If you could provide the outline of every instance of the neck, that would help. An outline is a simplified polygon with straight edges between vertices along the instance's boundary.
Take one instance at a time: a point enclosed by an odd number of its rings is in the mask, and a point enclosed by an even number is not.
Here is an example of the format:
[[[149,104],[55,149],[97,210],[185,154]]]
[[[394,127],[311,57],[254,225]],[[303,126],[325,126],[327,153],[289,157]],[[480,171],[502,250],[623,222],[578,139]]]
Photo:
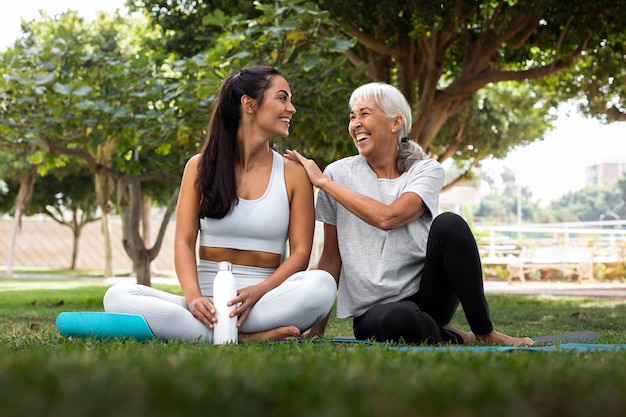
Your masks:
[[[272,157],[272,151],[270,148],[268,143],[264,143],[263,145],[254,147],[249,143],[242,143],[239,148],[240,159],[239,163],[241,171],[248,171],[259,165],[262,165],[268,162]]]
[[[397,154],[395,154],[391,157],[386,157],[378,160],[376,159],[371,159],[365,158],[369,166],[379,179],[380,178],[393,179],[398,178],[400,174],[397,169],[396,162]]]

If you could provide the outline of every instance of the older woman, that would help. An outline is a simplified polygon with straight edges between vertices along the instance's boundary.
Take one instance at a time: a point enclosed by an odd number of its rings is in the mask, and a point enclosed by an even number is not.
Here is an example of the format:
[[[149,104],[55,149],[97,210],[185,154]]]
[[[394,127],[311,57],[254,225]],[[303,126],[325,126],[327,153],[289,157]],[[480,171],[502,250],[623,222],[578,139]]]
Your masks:
[[[355,89],[349,101],[350,113],[349,132],[359,153],[330,164],[323,174],[314,162],[293,151],[287,151],[287,156],[302,163],[313,184],[319,188],[316,211],[317,219],[324,223],[324,245],[318,267],[331,273],[339,284],[337,317],[352,317],[355,338],[414,343],[469,343],[479,340],[494,344],[533,345],[532,339],[511,337],[494,330],[483,288],[481,263],[475,240],[466,222],[459,216],[452,213],[438,214],[438,196],[444,182],[444,172],[440,164],[424,153],[418,144],[408,139],[412,121],[411,110],[402,93],[393,86],[383,83],[370,83]],[[460,302],[472,332],[461,331],[448,326]],[[319,323],[312,331],[323,335],[327,320]]]

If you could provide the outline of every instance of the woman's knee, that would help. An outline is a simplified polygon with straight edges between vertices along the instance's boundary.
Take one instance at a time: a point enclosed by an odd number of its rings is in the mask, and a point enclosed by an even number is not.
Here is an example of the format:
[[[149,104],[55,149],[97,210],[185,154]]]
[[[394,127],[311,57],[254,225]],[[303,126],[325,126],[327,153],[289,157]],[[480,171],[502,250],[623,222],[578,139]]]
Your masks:
[[[460,216],[452,212],[443,212],[434,218],[432,223],[432,227],[443,228],[447,229],[449,228],[456,229],[461,226],[462,227],[467,227],[467,222]]]
[[[121,304],[123,299],[129,296],[142,295],[141,286],[136,284],[116,284],[107,289],[103,298],[103,304],[105,311],[110,311],[114,309]]]
[[[313,303],[324,309],[330,310],[334,302],[337,291],[337,284],[333,277],[327,272],[323,270],[311,270],[306,272],[310,275],[309,280],[308,291],[309,297],[306,298]]]
[[[450,212],[444,212],[437,216],[432,223],[430,233],[440,237],[445,236],[449,238],[454,237],[462,239],[473,238],[473,234],[467,222],[460,215]]]
[[[322,270],[306,270],[308,271],[303,271],[296,274],[291,278],[295,281],[304,281],[300,288],[315,299],[330,300],[331,305],[332,304],[336,295],[337,289],[337,285],[335,280],[329,272]]]

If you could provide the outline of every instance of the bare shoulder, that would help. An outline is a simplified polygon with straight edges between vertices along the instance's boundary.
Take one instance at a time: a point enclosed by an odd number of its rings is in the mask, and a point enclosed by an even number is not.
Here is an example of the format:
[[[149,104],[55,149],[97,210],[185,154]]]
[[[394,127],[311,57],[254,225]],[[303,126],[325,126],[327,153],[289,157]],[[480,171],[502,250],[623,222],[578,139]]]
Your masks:
[[[303,166],[298,162],[284,157],[282,157],[284,164],[285,173],[286,178],[294,177],[299,181],[304,180],[308,181],[308,176]]]
[[[186,165],[189,166],[191,165],[196,166],[198,165],[201,157],[201,154],[199,153],[194,155],[187,161]]]
[[[197,172],[198,167],[201,156],[201,154],[196,154],[189,158],[185,165],[184,169],[185,173],[190,172]]]

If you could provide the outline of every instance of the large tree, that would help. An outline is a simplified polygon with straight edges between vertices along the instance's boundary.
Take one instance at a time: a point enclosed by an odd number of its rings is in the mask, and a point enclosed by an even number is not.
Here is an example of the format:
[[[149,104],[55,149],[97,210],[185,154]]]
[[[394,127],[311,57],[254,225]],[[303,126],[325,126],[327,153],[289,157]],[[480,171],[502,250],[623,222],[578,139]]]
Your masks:
[[[108,235],[107,216],[114,211],[112,196],[116,185],[131,176],[134,183],[146,180],[160,180],[162,189],[175,193],[181,170],[192,149],[197,149],[207,112],[197,108],[201,100],[177,78],[175,63],[161,61],[156,64],[155,53],[145,40],[154,34],[138,21],[130,22],[120,16],[112,18],[103,14],[94,22],[85,22],[71,11],[53,19],[43,15],[39,21],[27,23],[25,37],[1,55],[4,76],[0,83],[0,140],[4,146],[29,146],[38,148],[46,167],[67,163],[68,157],[81,158],[94,175],[95,193],[102,215],[105,240]],[[143,265],[154,258],[156,250],[144,257],[144,247],[135,248],[136,239],[128,239],[129,228],[124,227],[127,252],[134,262],[138,281],[145,284],[150,284],[149,266]],[[106,263],[105,275],[112,275],[109,250]],[[130,207],[136,203],[125,201],[121,208]],[[134,158],[137,154],[143,155],[142,159]]]
[[[214,49],[216,9],[220,7],[225,25],[220,39],[230,46],[222,56],[224,65],[230,64],[230,57],[241,57],[253,62],[291,42],[294,28],[303,30],[304,34],[314,33],[302,20],[305,15],[301,10],[316,10],[325,19],[317,28],[326,35],[338,39],[347,37],[356,43],[349,48],[334,49],[349,59],[355,69],[343,68],[328,77],[321,76],[322,83],[314,82],[328,67],[322,62],[312,68],[302,65],[290,68],[296,89],[308,83],[320,98],[306,104],[332,110],[326,113],[320,111],[297,117],[309,131],[300,138],[307,141],[308,153],[326,163],[330,154],[318,154],[318,141],[331,150],[334,157],[353,151],[346,139],[329,141],[328,136],[309,129],[317,125],[345,132],[345,102],[351,88],[365,80],[360,71],[364,71],[369,80],[390,82],[398,86],[414,107],[414,119],[412,137],[441,160],[453,156],[469,169],[483,158],[490,156],[500,157],[511,147],[540,139],[550,124],[539,119],[556,103],[547,92],[555,92],[554,85],[535,83],[549,76],[572,70],[582,57],[603,49],[620,37],[626,24],[624,6],[607,1],[543,0],[528,2],[501,0],[413,0],[391,0],[383,2],[372,0],[311,0],[318,8],[303,0],[256,2],[257,8],[253,15],[247,8],[236,9],[237,1],[230,7],[218,1],[173,2],[144,0],[140,2],[153,12],[154,19],[176,38],[184,22],[180,16],[194,15],[195,29],[185,28],[185,40]],[[485,98],[502,113],[500,120],[483,116],[484,131],[467,129],[468,116],[481,115]],[[301,57],[323,55],[331,50],[305,36],[295,49]],[[533,137],[521,129],[505,130],[509,125],[504,119],[517,120],[521,127],[529,114],[534,123],[527,123],[533,130]],[[516,84],[530,92],[523,103],[516,99]],[[509,88],[499,88],[500,102],[495,102],[492,88],[506,82]],[[564,100],[575,95],[572,90],[558,89],[559,99]],[[307,58],[273,62],[299,64]],[[512,96],[508,99],[504,93],[512,88]],[[331,125],[326,118],[342,121]],[[268,9],[276,10],[270,19]],[[188,49],[176,49],[184,54]],[[264,41],[266,48],[258,47]]]

